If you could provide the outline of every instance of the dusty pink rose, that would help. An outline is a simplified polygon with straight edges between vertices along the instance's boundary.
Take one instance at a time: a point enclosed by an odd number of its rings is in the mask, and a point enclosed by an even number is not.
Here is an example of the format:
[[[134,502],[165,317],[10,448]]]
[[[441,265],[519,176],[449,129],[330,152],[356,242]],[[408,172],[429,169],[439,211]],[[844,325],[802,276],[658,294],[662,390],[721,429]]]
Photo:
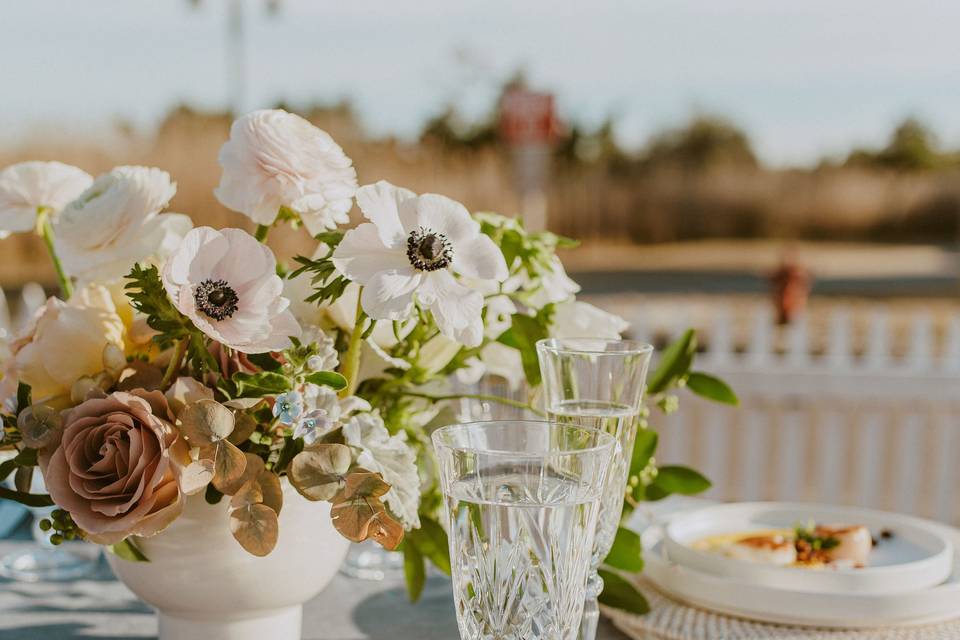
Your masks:
[[[104,398],[90,399],[64,413],[61,445],[54,451],[43,455],[40,460],[47,489],[57,505],[69,511],[77,525],[89,534],[90,540],[102,544],[117,543],[130,535],[149,536],[161,531],[181,513],[184,499],[179,487],[175,466],[171,458],[171,450],[177,438],[166,400],[161,392],[136,390],[129,392],[116,392]]]

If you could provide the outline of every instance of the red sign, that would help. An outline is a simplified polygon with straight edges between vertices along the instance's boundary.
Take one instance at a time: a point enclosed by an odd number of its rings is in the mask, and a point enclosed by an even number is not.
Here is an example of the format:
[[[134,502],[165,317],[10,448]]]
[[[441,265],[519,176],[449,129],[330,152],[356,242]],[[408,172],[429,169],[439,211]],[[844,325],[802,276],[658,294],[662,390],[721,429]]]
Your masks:
[[[500,129],[502,137],[511,145],[532,145],[545,144],[554,141],[560,132],[560,125],[556,114],[553,94],[535,92],[525,89],[510,89],[504,95],[501,102],[501,112]]]

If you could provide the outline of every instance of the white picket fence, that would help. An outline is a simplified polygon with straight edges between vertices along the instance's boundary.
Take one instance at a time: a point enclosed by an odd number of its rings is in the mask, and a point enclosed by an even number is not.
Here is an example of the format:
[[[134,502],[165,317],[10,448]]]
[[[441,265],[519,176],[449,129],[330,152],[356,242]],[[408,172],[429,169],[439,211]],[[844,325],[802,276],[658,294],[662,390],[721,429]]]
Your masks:
[[[810,332],[811,319],[803,318],[788,327],[776,327],[770,306],[759,302],[747,311],[731,304],[713,304],[698,330],[704,351],[697,359],[698,368],[722,377],[734,387],[743,402],[738,409],[719,407],[684,392],[680,412],[655,424],[661,434],[660,462],[689,464],[703,470],[715,484],[709,496],[726,500],[807,500],[890,509],[960,523],[960,497],[956,491],[960,458],[960,306],[943,318],[921,310],[900,323],[896,338],[891,329],[891,316],[883,307],[860,313],[840,305],[818,318],[816,336]],[[652,303],[615,309],[632,322],[632,337],[646,341],[675,334],[690,323],[690,313],[653,308]],[[740,325],[748,317],[749,327]]]

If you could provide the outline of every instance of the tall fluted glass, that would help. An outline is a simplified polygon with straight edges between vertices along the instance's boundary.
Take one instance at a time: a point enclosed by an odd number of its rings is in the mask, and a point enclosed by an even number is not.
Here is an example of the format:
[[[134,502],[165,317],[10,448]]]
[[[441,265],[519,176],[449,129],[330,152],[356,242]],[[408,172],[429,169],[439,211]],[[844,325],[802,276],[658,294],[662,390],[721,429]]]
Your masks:
[[[540,421],[492,421],[455,425],[438,429],[432,436],[438,459],[448,527],[455,604],[461,640],[576,640],[580,629],[587,576],[603,484],[617,446],[613,437],[597,430]]]
[[[617,444],[611,469],[603,489],[597,530],[593,543],[580,640],[595,640],[599,615],[598,598],[604,586],[597,569],[611,549],[621,517],[629,464],[635,441],[648,369],[653,351],[652,345],[633,341],[592,338],[550,339],[538,341],[537,348],[547,412],[553,421],[598,429],[615,437]]]

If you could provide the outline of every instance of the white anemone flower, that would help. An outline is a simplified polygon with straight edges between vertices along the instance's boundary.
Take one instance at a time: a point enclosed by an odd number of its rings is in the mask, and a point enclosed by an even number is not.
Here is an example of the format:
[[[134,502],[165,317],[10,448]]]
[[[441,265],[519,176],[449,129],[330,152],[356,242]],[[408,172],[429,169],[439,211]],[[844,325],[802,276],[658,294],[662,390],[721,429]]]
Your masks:
[[[297,213],[310,233],[314,235],[348,222],[348,215],[357,186],[356,173],[351,160],[329,134],[299,116],[280,110],[257,110],[237,119],[231,127],[230,138],[221,148],[219,160],[224,172],[214,194],[223,205],[247,216],[260,225],[271,225],[276,219],[282,206]]]
[[[483,337],[482,312],[485,300],[478,289],[487,281],[502,282],[509,276],[503,254],[488,236],[481,233],[480,227],[462,204],[443,196],[432,194],[418,195],[382,181],[360,188],[357,193],[357,202],[368,222],[348,231],[333,254],[333,264],[348,278],[364,287],[360,300],[363,310],[374,320],[401,320],[410,316],[415,302],[430,310],[442,334],[468,347],[480,345]],[[454,275],[464,276],[468,286]]]
[[[190,218],[183,214],[161,212],[176,193],[176,186],[168,173],[156,168],[133,166],[121,166],[97,177],[93,184],[63,209],[55,226],[57,251],[67,272],[82,282],[107,282],[123,277],[134,263],[152,259],[162,260],[172,252],[192,225]]]
[[[291,345],[291,337],[301,337],[301,328],[288,308],[289,300],[282,296],[283,282],[276,273],[276,260],[271,250],[244,231],[237,229],[225,229],[218,231],[208,227],[198,227],[187,233],[179,247],[165,263],[162,273],[163,284],[174,305],[206,335],[220,343],[244,353],[260,353],[285,349]]]
[[[54,221],[64,206],[82,193],[94,181],[90,175],[78,168],[58,162],[28,161],[12,165],[0,172],[0,239],[15,233],[33,231],[37,225],[38,212],[45,209]]]

